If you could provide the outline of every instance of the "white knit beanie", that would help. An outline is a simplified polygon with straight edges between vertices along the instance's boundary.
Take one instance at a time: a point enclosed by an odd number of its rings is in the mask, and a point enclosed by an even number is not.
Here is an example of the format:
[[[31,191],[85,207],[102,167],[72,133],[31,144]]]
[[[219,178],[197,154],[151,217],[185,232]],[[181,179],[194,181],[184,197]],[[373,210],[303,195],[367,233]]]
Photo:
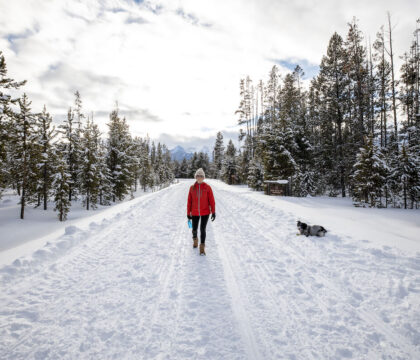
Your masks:
[[[198,177],[196,176],[199,175],[203,175],[201,176],[205,177],[205,174],[203,169],[201,168],[199,168],[196,172],[194,178]]]

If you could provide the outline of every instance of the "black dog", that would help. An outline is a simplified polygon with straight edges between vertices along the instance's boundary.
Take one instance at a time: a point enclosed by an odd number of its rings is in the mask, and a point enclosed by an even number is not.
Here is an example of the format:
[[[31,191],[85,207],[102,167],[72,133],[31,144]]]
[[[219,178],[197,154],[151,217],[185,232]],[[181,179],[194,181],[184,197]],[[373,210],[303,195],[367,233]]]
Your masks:
[[[326,235],[327,230],[323,227],[319,225],[313,225],[311,226],[299,221],[297,223],[298,230],[299,230],[301,235],[305,235],[308,237],[309,235],[322,237]]]

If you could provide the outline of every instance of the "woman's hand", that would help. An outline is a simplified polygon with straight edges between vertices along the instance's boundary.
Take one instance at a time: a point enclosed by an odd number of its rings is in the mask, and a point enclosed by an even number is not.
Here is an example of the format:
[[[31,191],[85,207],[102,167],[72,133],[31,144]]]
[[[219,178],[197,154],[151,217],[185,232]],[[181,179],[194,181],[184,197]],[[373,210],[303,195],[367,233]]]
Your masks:
[[[216,217],[216,214],[214,213],[212,213],[211,218],[212,221],[214,221]]]
[[[192,220],[192,216],[191,215],[187,215],[187,218],[190,220]]]

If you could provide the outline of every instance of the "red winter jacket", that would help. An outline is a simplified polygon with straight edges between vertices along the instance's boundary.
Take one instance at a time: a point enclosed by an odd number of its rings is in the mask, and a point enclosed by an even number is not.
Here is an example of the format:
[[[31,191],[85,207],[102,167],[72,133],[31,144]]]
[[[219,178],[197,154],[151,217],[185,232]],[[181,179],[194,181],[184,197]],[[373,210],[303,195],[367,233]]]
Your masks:
[[[197,181],[196,183],[190,187],[187,204],[187,215],[197,216],[208,215],[211,213],[215,213],[215,202],[213,194],[211,187],[207,183],[203,182],[199,185]]]

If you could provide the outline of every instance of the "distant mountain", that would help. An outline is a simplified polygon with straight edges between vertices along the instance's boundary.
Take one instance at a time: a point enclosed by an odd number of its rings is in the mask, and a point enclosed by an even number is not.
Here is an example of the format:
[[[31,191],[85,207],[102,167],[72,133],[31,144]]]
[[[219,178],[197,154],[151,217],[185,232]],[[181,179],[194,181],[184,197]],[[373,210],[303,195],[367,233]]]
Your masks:
[[[172,160],[176,160],[180,162],[181,161],[185,158],[188,160],[193,156],[193,152],[186,152],[184,148],[181,146],[176,146],[174,149],[170,150],[170,152]]]
[[[187,150],[186,150],[181,146],[178,145],[170,151],[171,156],[172,160],[182,161],[185,157],[188,160],[192,158],[194,152],[200,152],[200,151],[208,154],[210,161],[212,157],[212,153],[210,150],[207,146],[205,146],[200,150],[195,149],[197,148],[191,147],[187,148]]]

